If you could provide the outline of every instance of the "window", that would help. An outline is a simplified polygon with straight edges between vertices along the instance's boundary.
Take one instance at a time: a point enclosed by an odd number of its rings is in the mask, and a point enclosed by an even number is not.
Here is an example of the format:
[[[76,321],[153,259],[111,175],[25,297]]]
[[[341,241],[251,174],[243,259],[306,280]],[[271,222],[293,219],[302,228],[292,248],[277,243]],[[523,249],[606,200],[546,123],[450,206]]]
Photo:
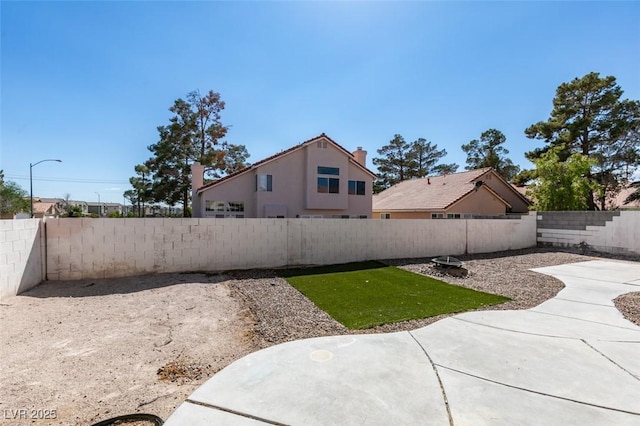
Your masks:
[[[339,193],[339,179],[319,177],[317,180],[317,189],[318,193]]]
[[[225,210],[225,202],[223,201],[215,201],[207,200],[205,204],[205,211],[210,212],[224,212]]]
[[[210,217],[220,218],[231,217],[240,218],[244,218],[244,202],[236,201],[229,202],[221,201],[217,201],[205,200],[205,211],[210,213],[206,215]]]
[[[332,167],[318,166],[317,169],[318,174],[329,175],[339,175],[339,168]]]
[[[256,176],[256,191],[263,192],[272,192],[273,190],[272,179],[272,175],[266,174],[260,174]]]
[[[335,219],[348,219],[351,217],[348,215],[332,215],[332,218]]]
[[[339,179],[329,178],[329,193],[339,193]]]
[[[327,147],[327,142],[325,141],[318,141],[317,144],[317,148],[324,149],[328,148]]]
[[[380,213],[380,219],[390,219],[390,213]]]
[[[365,195],[365,182],[363,181],[354,181],[350,180],[349,182],[348,180],[348,191],[349,195]]]
[[[431,216],[432,219],[442,219],[444,218],[444,214],[442,213],[432,213]]]
[[[448,213],[447,215],[447,219],[460,219],[461,217],[461,215],[460,214],[452,213]]]
[[[228,205],[228,211],[233,212],[244,212],[244,203],[242,202],[229,202]]]

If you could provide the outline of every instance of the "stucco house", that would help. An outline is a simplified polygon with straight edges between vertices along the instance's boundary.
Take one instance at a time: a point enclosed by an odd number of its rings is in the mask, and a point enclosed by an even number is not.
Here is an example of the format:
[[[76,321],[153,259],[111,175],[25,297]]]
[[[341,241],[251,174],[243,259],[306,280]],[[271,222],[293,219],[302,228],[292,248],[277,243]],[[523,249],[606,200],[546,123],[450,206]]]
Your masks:
[[[468,218],[482,216],[501,216],[511,213],[527,213],[531,202],[491,168],[484,168],[458,173],[403,181],[373,196],[373,219],[447,219]]]
[[[45,218],[43,217],[52,218],[58,218],[62,212],[56,203],[48,202],[33,202],[33,210],[34,218]]]
[[[231,218],[371,218],[373,173],[366,168],[366,152],[359,148],[352,154],[324,133],[206,185],[203,182],[204,167],[196,163],[192,167],[192,217]]]

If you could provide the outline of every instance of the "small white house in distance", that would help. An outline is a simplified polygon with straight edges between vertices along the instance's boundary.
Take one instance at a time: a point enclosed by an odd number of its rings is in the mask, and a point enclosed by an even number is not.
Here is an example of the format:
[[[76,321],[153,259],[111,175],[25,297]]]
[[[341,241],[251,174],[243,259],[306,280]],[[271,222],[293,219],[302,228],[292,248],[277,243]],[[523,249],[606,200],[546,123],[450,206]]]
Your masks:
[[[218,180],[204,185],[203,180],[204,167],[197,163],[192,166],[192,217],[229,218],[371,218],[373,173],[366,168],[366,152],[359,148],[352,154],[323,133],[315,137]]]

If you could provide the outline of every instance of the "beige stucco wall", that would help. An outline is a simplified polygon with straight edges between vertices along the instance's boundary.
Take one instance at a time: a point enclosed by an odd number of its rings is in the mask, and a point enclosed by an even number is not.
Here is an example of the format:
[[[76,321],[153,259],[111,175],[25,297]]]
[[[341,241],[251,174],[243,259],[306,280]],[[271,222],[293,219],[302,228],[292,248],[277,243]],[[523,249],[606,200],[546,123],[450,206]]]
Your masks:
[[[351,195],[347,195],[349,208],[349,214],[356,215],[365,215],[369,218],[371,218],[372,205],[373,183],[372,177],[358,166],[352,162],[349,162],[348,169],[349,173],[348,177],[345,181],[350,180],[361,181],[365,181],[365,195]],[[348,188],[346,188],[347,193],[348,194]]]
[[[536,246],[535,216],[524,216],[520,219],[488,220],[414,220],[392,221],[327,219],[190,219],[172,218],[82,219],[68,218],[47,220],[48,276],[50,280],[115,277],[151,273],[203,270],[219,270],[278,267],[282,266],[334,264],[373,259],[428,257],[447,254],[480,253]]]
[[[246,173],[234,177],[229,180],[226,185],[222,185],[216,186],[205,192],[206,196],[202,196],[198,204],[201,210],[200,217],[214,217],[216,212],[206,212],[206,201],[244,202],[245,217],[255,217],[256,211],[255,188],[255,179],[253,173]]]
[[[488,185],[509,204],[511,205],[513,213],[525,213],[529,211],[529,206],[516,192],[509,184],[489,173],[487,176],[483,177],[484,182]]]
[[[506,205],[501,201],[485,187],[481,186],[478,191],[474,191],[458,202],[453,204],[446,210],[421,211],[413,212],[396,212],[385,210],[375,210],[372,214],[372,219],[379,219],[381,213],[390,213],[390,219],[431,219],[431,213],[442,213],[446,216],[448,214],[460,214],[462,218],[464,214],[484,215],[489,216],[504,215],[506,212]]]
[[[306,181],[306,199],[305,208],[310,210],[317,209],[344,210],[348,209],[348,189],[347,182],[349,178],[348,173],[348,159],[345,154],[331,144],[327,144],[327,148],[318,148],[316,143],[306,145],[304,150],[306,167],[305,173]],[[317,188],[317,177],[339,178],[339,194],[318,193]],[[318,175],[317,170],[318,166],[334,167],[340,169],[340,175],[336,176],[332,175]]]
[[[254,176],[261,174],[268,174],[272,175],[273,192],[254,192],[256,196],[258,209],[254,217],[260,218],[265,217],[265,205],[271,204],[276,205],[283,205],[287,207],[287,217],[294,217],[303,207],[304,194],[305,190],[304,167],[304,150],[298,150],[279,158],[271,162],[261,165],[253,172]],[[255,191],[255,183],[253,190]]]
[[[346,154],[328,142],[326,148],[318,148],[316,142],[258,166],[251,170],[205,190],[194,204],[194,217],[212,217],[213,213],[205,214],[206,200],[225,201],[241,201],[245,203],[245,217],[266,218],[265,206],[286,206],[286,217],[291,218],[306,215],[321,215],[327,219],[335,215],[364,216],[371,217],[372,176],[349,160]],[[336,167],[340,169],[340,176],[330,176],[340,180],[339,194],[317,193],[317,166]],[[258,174],[272,175],[272,191],[256,191],[256,178]],[[365,181],[365,195],[348,195],[348,180]],[[199,208],[200,214],[195,213],[195,208]]]
[[[506,205],[496,197],[490,190],[483,186],[481,186],[477,191],[473,191],[461,200],[447,208],[447,213],[475,214],[480,215],[502,215],[506,214]]]

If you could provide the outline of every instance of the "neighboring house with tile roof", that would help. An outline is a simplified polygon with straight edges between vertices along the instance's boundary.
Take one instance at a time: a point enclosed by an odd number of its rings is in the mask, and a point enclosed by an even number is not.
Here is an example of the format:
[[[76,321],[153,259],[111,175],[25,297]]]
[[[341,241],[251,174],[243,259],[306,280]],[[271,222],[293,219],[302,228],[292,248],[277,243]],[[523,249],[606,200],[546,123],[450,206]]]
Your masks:
[[[58,218],[62,212],[61,210],[55,202],[34,202],[33,205],[34,214],[34,218],[41,218],[45,217],[52,218]]]
[[[501,216],[511,213],[527,213],[531,202],[491,168],[483,168],[460,173],[450,174],[403,181],[373,196],[373,218],[394,219],[466,218],[481,216]]]
[[[196,163],[192,167],[192,217],[237,218],[371,218],[372,196],[372,185],[375,174],[366,168],[366,152],[359,148],[353,154],[324,134],[317,136],[220,179],[205,185],[203,181],[204,167]]]

